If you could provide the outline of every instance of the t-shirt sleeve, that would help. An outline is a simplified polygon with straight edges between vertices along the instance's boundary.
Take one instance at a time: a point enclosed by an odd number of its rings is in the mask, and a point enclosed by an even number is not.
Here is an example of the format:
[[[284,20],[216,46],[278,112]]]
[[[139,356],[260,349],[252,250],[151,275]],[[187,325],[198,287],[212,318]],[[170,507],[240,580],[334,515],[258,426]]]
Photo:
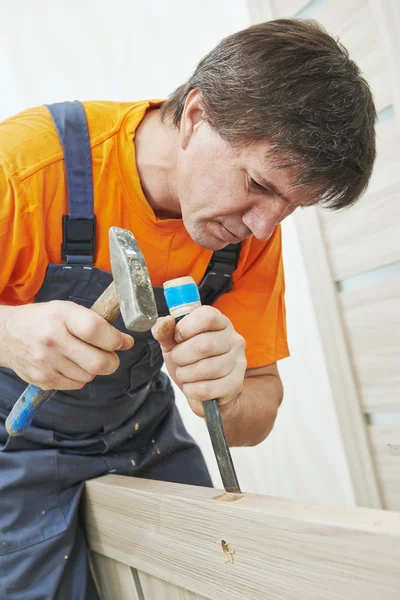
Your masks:
[[[41,259],[39,232],[34,214],[26,200],[23,186],[18,177],[4,160],[0,160],[0,303],[7,305],[17,305],[27,303],[33,300],[37,289],[37,278],[43,275],[41,271],[46,268]]]
[[[217,299],[213,305],[230,319],[235,328],[246,340],[246,355],[248,368],[254,368],[268,365],[289,356],[286,328],[286,316],[284,299],[285,287],[282,253],[281,227],[277,226],[272,237],[266,242],[261,242],[253,238],[243,243],[239,263],[233,278],[234,286],[233,290]]]

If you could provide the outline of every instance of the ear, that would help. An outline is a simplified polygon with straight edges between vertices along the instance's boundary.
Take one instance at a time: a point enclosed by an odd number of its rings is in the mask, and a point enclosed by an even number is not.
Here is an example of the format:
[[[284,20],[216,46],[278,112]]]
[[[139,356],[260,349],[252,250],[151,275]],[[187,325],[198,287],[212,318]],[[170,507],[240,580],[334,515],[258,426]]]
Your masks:
[[[192,136],[195,132],[198,125],[205,121],[205,113],[200,93],[198,89],[192,89],[189,93],[186,99],[180,123],[180,141],[182,149],[186,149]]]

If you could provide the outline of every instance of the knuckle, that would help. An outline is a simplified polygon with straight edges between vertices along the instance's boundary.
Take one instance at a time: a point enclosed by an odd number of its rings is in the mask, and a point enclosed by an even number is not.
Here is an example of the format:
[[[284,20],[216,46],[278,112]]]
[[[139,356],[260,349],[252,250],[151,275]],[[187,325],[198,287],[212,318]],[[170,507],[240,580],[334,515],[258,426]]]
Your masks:
[[[184,385],[183,388],[184,393],[186,394],[185,387],[187,388],[187,392],[191,399],[199,401],[203,401],[209,399],[212,393],[210,387],[207,383],[199,382],[195,384]]]
[[[64,302],[59,300],[52,300],[47,303],[46,310],[51,316],[56,317],[56,318],[60,316],[63,310],[64,306]]]
[[[88,369],[89,374],[95,376],[101,374],[110,374],[114,372],[118,367],[120,363],[118,356],[108,353],[108,355],[99,357],[94,360],[89,370]]]
[[[49,365],[49,356],[47,351],[43,348],[41,348],[36,352],[34,360],[36,365],[44,375],[47,371],[48,373]]]
[[[47,348],[54,348],[57,344],[57,342],[53,333],[51,332],[45,332],[42,339],[42,344]]]
[[[32,378],[32,383],[40,388],[45,391],[48,390],[53,389],[52,385],[47,378],[39,376],[35,376],[37,377]]]
[[[175,374],[176,379],[178,382],[179,383],[183,383],[183,371],[181,367],[176,367]]]
[[[108,370],[108,366],[109,362],[106,358],[98,358],[94,360],[93,360],[89,368],[89,372],[90,374],[95,376],[104,372]]]
[[[84,379],[85,381],[82,385],[82,386],[86,384],[84,383],[90,383],[95,377],[95,375],[91,373],[85,373]]]
[[[216,308],[209,305],[202,305],[199,309],[204,315],[209,316],[214,315],[217,310]]]
[[[41,388],[44,390],[59,389],[60,385],[61,385],[59,377],[58,378],[55,374],[54,376],[46,378],[46,380],[42,383]]]
[[[90,340],[95,338],[98,334],[99,330],[99,328],[101,325],[97,319],[90,316],[86,321],[85,324],[85,338]],[[94,317],[95,313],[93,313]]]
[[[236,334],[234,344],[240,349],[244,349],[246,346],[246,342],[245,338],[241,335],[237,333]]]
[[[216,320],[220,318],[222,313],[219,310],[212,306],[208,305],[203,305],[200,309],[202,312],[203,318],[208,321],[206,322],[212,323],[216,321]]]
[[[48,371],[36,370],[36,369],[32,372],[32,376],[30,378],[31,382],[39,387],[44,390],[54,389],[53,384],[56,378],[55,374],[49,373]]]
[[[81,382],[75,381],[71,382],[66,380],[59,380],[58,385],[57,383],[56,389],[63,390],[78,390],[83,388],[85,384]]]
[[[79,390],[83,388],[87,382],[75,382],[74,389],[79,389]]]
[[[215,375],[215,369],[213,365],[208,362],[199,366],[199,378],[205,380],[213,379]]]
[[[177,365],[181,366],[181,360],[180,360],[182,348],[178,345],[172,349],[172,350],[170,354],[171,358],[171,359],[175,365]]]
[[[196,346],[197,354],[201,356],[202,357],[208,357],[211,353],[211,344],[210,340],[206,337],[202,338],[200,338],[197,342]]]

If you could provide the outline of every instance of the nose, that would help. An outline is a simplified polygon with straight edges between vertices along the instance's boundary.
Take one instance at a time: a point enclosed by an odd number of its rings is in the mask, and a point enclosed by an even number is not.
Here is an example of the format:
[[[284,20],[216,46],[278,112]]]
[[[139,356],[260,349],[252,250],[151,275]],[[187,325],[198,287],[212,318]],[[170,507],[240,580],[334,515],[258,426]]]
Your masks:
[[[280,198],[264,199],[251,207],[242,217],[242,221],[251,231],[254,236],[261,241],[267,241],[271,236],[277,224],[280,222],[295,210],[295,206],[289,204],[284,200]]]

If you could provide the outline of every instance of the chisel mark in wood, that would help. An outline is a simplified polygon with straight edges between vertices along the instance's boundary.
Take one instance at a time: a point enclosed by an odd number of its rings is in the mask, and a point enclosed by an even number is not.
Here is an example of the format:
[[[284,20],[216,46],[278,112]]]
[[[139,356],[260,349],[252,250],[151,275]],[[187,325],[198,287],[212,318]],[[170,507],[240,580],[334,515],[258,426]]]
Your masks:
[[[214,500],[221,501],[230,502],[234,502],[243,498],[245,494],[237,494],[233,493],[225,492],[224,493],[217,496],[213,498]]]
[[[234,561],[234,557],[235,551],[231,545],[224,540],[222,540],[218,543],[220,543],[225,556],[225,560],[224,560],[226,564],[232,564]]]

